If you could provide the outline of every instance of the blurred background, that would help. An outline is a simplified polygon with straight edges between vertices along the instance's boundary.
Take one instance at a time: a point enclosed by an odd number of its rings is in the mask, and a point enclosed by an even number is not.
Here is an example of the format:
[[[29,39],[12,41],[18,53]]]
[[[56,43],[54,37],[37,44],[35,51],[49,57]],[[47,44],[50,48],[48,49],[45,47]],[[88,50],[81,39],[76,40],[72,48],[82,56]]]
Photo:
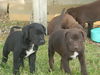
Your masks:
[[[4,35],[4,33],[7,33],[8,35],[10,28],[14,25],[19,25],[21,26],[29,24],[30,21],[32,16],[33,6],[34,2],[32,5],[32,0],[0,0],[0,36],[5,36]],[[67,8],[75,7],[86,4],[96,1],[97,0],[47,0],[47,21],[49,22],[55,15],[59,15],[61,12],[63,8],[69,9]],[[100,22],[97,22],[93,24],[95,25],[93,26],[100,25]],[[2,33],[3,35],[1,35]],[[1,37],[3,38],[5,37]]]
[[[24,21],[29,21],[30,19],[31,14],[32,16],[32,0],[0,0],[0,18],[6,17],[4,15],[7,13],[9,13],[9,20],[10,20],[13,21],[11,20]],[[47,4],[48,17],[48,21],[50,21],[54,16],[55,15],[60,13],[63,8],[67,8],[74,7],[89,3],[94,1],[96,0],[47,0],[48,3]],[[1,15],[2,13],[2,17]]]

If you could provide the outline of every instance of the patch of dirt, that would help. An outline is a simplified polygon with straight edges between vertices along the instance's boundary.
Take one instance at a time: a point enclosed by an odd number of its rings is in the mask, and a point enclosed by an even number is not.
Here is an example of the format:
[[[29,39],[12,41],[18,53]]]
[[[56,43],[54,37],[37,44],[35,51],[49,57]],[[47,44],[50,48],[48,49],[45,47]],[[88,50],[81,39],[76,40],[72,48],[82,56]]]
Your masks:
[[[91,40],[88,38],[87,37],[87,41],[89,44],[93,44],[96,45],[100,47],[100,43],[95,42]]]

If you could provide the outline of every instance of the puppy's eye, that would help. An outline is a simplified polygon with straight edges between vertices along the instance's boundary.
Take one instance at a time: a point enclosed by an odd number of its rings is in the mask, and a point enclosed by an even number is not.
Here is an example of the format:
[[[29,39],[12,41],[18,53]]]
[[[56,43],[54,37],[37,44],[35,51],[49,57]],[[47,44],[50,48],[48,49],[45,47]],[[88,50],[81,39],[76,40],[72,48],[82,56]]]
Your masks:
[[[79,40],[79,36],[75,35],[70,38],[73,39],[75,41]]]
[[[69,41],[70,42],[72,42],[74,40],[70,38]]]

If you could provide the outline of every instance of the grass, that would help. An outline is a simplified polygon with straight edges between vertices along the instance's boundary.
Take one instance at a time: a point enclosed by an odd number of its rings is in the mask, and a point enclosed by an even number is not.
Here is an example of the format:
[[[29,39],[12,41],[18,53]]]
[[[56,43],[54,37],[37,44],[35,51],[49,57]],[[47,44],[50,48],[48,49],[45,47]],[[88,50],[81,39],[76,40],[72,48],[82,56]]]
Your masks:
[[[22,26],[28,24],[30,23],[27,21],[22,22],[24,21],[5,21],[1,22],[0,20],[0,27],[9,26],[18,25]]]
[[[56,69],[52,72],[48,72],[49,67],[48,62],[48,49],[47,51],[48,47],[48,37],[46,37],[46,41],[45,45],[39,47],[39,49],[37,53],[36,68],[36,72],[32,75],[65,75],[64,72],[63,73],[60,69],[60,56],[57,54],[55,54],[55,60],[54,69]],[[89,44],[87,41],[85,44],[86,48],[85,52],[86,58],[87,68],[89,75],[100,75],[100,47],[93,44]],[[12,75],[12,70],[13,66],[12,63],[13,65],[12,56],[13,58],[12,53],[10,53],[8,62],[2,67],[0,67],[0,75]],[[77,59],[73,60],[72,60],[70,64],[70,67],[72,71],[73,75],[80,75],[80,67],[79,63]],[[29,70],[28,60],[27,58],[23,61],[25,61],[25,67],[23,70],[22,68],[20,69],[21,73],[21,75],[30,75]],[[4,46],[4,41],[0,42],[0,64],[1,62],[2,54],[3,44]]]

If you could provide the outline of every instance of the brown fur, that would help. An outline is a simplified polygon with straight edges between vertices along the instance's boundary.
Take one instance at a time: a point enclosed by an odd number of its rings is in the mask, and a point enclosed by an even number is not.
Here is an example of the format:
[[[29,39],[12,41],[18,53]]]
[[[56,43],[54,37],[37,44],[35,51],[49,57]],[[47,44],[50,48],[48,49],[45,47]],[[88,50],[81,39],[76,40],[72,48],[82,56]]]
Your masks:
[[[52,19],[48,25],[47,30],[48,28],[48,34],[51,34],[53,31],[58,30],[62,28],[63,29],[76,28],[81,28],[82,29],[81,25],[77,24],[79,23],[77,22],[76,21],[71,15],[67,14],[62,14],[58,16],[57,16]]]
[[[71,74],[69,75],[73,75],[72,74],[69,67],[69,60],[72,58],[69,56],[73,55],[73,54],[75,51],[79,53],[78,57],[81,67],[81,74],[84,75],[88,75],[86,69],[85,59],[84,52],[84,44],[83,46],[84,36],[85,36],[82,30],[76,28],[72,29],[74,28],[70,29],[60,29],[56,31],[55,31],[50,35],[49,40],[48,52],[49,60],[49,65],[51,70],[53,70],[54,59],[54,55],[56,51],[61,57],[61,69],[64,69],[65,72]]]
[[[87,4],[74,8],[69,8],[66,12],[73,16],[76,20],[76,21],[80,22],[78,23],[84,27],[86,22],[87,23],[88,23],[89,26],[88,27],[89,30],[88,31],[89,36],[88,34],[89,38],[90,36],[90,29],[93,28],[93,22],[98,21],[100,21],[100,0],[93,2],[89,4]]]

